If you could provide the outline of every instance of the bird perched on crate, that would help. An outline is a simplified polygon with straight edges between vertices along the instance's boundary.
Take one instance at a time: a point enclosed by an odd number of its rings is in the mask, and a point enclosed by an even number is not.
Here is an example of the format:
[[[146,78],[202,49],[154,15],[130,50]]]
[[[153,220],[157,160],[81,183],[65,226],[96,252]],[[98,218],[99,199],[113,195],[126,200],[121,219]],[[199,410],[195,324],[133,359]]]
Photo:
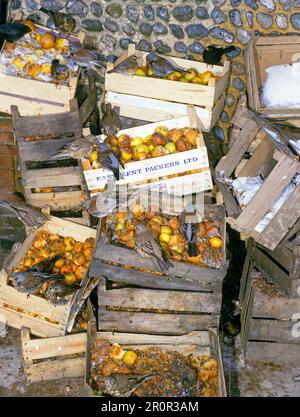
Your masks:
[[[68,35],[72,33],[76,26],[76,22],[74,18],[70,15],[62,12],[57,12],[43,8],[38,9],[52,18],[55,26],[58,30]]]
[[[164,250],[160,245],[158,241],[154,235],[148,230],[144,224],[140,223],[135,226],[135,249],[138,254],[142,257],[146,258],[150,258],[155,261],[158,266],[160,271],[168,275],[169,270],[173,267],[173,265],[168,258]]]
[[[4,208],[10,211],[15,214],[18,219],[29,229],[37,229],[43,225],[47,221],[47,217],[35,208],[31,207],[24,203],[16,203],[5,201],[4,200],[0,202],[0,207]]]
[[[124,169],[124,165],[120,160],[117,154],[113,151],[109,145],[103,142],[102,143],[98,143],[98,159],[101,165],[101,167],[105,168],[113,172],[114,175],[116,180],[119,180],[123,178],[120,168]]]
[[[175,64],[169,59],[167,59],[158,55],[154,53],[149,53],[146,57],[146,61],[149,65],[151,70],[152,70],[153,75],[162,78],[167,76],[174,72],[187,73],[189,72],[183,68],[180,67]]]
[[[221,59],[224,54],[235,51],[237,48],[233,46],[229,46],[224,48],[220,47],[215,47],[211,45],[204,50],[203,55],[203,61],[208,64],[213,65],[220,65],[221,63]]]
[[[191,257],[195,257],[198,255],[198,251],[196,245],[197,234],[199,225],[198,223],[192,222],[192,217],[196,215],[196,207],[189,205],[184,210],[181,214],[179,218],[180,222],[180,226],[179,230],[184,236],[188,244],[188,255]]]
[[[71,300],[74,295],[74,291],[75,291],[81,288],[80,285],[74,284],[71,286],[67,284],[63,281],[52,281],[54,282],[50,282],[45,292],[44,297],[52,303],[52,304],[57,305],[63,305],[67,303]]]
[[[88,50],[84,48],[82,48],[71,53],[71,59],[78,65],[87,69],[92,69],[97,70],[97,67],[105,68],[105,65],[99,60],[97,55],[95,52]]]
[[[43,273],[34,267],[24,272],[12,272],[12,280],[14,288],[18,291],[24,293],[28,294],[28,296],[35,293],[45,282],[52,281],[63,280],[65,279],[64,275],[60,274]]]
[[[0,39],[5,40],[9,42],[14,42],[21,38],[25,35],[31,31],[31,29],[26,25],[19,23],[9,23],[1,25],[0,26]]]
[[[93,151],[97,150],[97,144],[98,142],[96,136],[90,135],[85,137],[79,138],[72,142],[65,145],[60,149],[58,153],[50,158],[52,160],[57,160],[70,158],[77,159],[86,158],[88,159],[91,155]]]
[[[83,206],[93,217],[100,218],[106,217],[110,214],[118,207],[118,203],[114,185],[114,183],[112,180],[108,180],[105,191],[99,193],[91,198],[84,201]]]
[[[125,75],[132,75],[136,70],[138,66],[138,59],[136,55],[131,55],[113,68],[112,70],[107,71],[107,74],[113,73],[117,73]]]
[[[104,112],[103,116],[101,120],[101,127],[103,134],[108,135],[106,136],[111,136],[117,133],[122,128],[121,123],[121,121],[117,113],[112,107],[111,103],[106,103]]]
[[[58,59],[54,59],[52,62],[51,67],[51,74],[55,82],[60,83],[64,82],[69,78],[70,72],[68,66],[64,64],[63,63],[62,65]]]
[[[146,381],[157,375],[153,372],[143,375],[139,374],[116,374],[118,373],[113,374],[108,377],[102,377],[100,382],[99,387],[102,393],[108,395],[116,397],[127,397],[131,396],[138,387]]]

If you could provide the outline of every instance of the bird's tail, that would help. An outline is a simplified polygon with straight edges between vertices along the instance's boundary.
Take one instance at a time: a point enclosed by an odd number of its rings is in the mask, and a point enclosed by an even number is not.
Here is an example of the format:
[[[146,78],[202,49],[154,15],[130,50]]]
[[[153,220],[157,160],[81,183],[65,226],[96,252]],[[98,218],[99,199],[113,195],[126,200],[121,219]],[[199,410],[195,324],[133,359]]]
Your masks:
[[[65,278],[63,274],[58,274],[42,273],[38,273],[40,272],[36,273],[37,277],[41,279],[42,282],[52,281],[52,280],[56,281],[60,280],[64,280]],[[34,272],[33,274],[35,274]]]
[[[52,11],[46,9],[42,7],[42,8],[39,9],[39,11],[40,11],[48,15],[48,16],[52,16]]]
[[[157,262],[158,266],[160,270],[160,272],[167,273],[168,273],[169,269],[173,267],[173,265],[170,260],[169,260],[165,254],[163,254],[163,259],[162,259],[159,257],[154,255],[155,259]]]
[[[224,53],[232,52],[236,50],[236,47],[235,47],[231,45],[232,46],[225,47],[223,50]]]
[[[62,150],[60,151],[56,154],[49,158],[49,160],[60,160],[69,158],[73,158],[72,157],[70,154],[69,150]]]
[[[116,180],[119,181],[120,179],[124,179],[124,175],[122,173],[120,169],[112,169],[112,171]]]
[[[194,242],[188,242],[188,253],[189,257],[196,257],[198,255],[198,251],[196,246]]]

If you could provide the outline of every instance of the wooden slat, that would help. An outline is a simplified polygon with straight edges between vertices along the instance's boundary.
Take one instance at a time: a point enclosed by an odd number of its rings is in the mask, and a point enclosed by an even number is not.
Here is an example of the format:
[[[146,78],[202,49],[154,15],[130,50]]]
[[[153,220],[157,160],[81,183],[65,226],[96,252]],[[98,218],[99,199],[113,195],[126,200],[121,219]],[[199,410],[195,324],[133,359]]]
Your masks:
[[[58,360],[46,362],[30,365],[30,367],[25,367],[25,371],[28,383],[47,381],[62,379],[82,377],[84,375],[85,361],[84,356],[79,358],[74,358],[62,360]]]
[[[288,185],[291,180],[297,171],[299,164],[298,162],[286,156],[281,162],[279,162],[260,188],[240,215],[236,221],[234,226],[237,227],[239,231],[249,233],[254,229],[257,224],[270,208],[270,204],[277,198],[287,184]]]
[[[294,367],[300,365],[300,346],[297,344],[289,344],[288,346],[284,343],[255,342],[249,342],[247,348],[246,360],[258,360],[263,361],[270,362],[274,364],[285,364]]]
[[[202,346],[209,346],[209,335],[207,331],[194,331],[184,335],[175,336],[157,335],[142,334],[126,333],[104,332],[98,332],[96,337],[104,337],[109,339],[110,343],[118,343],[122,345],[131,345],[133,344],[137,346],[140,345],[158,345],[162,344],[167,345],[192,345],[196,344]]]
[[[98,293],[99,303],[102,306],[117,306],[123,308],[136,308],[156,310],[162,309],[162,310],[183,312],[210,313],[219,313],[221,302],[221,294],[201,293],[194,293],[183,291],[172,291],[152,290],[129,288],[125,288],[121,289],[111,290],[103,292],[100,289]]]
[[[132,269],[127,269],[119,266],[107,264],[99,262],[94,257],[94,259],[89,269],[90,276],[103,276],[115,282],[121,282],[148,288],[181,290],[190,291],[217,291],[217,286],[210,282],[194,281],[191,279],[178,278],[174,277],[171,281],[165,276],[156,275]]]
[[[84,185],[85,183],[81,168],[78,166],[72,166],[70,167],[51,168],[41,169],[37,169],[22,171],[22,180],[25,187],[37,188],[48,187],[56,187],[69,186]]]
[[[17,139],[20,141],[25,137],[30,136],[46,136],[52,134],[64,136],[66,134],[81,135],[81,126],[79,118],[78,111],[73,111],[48,115],[30,116],[16,116],[13,111],[14,106],[12,106],[12,115],[13,125]],[[31,142],[24,142],[28,144]]]
[[[67,144],[74,141],[75,137],[68,137],[70,138],[54,139],[48,139],[36,141],[28,142],[18,142],[18,146],[20,158],[24,161],[48,161],[52,157],[57,154],[60,149]]]
[[[245,123],[240,133],[237,138],[235,143],[230,149],[226,156],[221,159],[216,167],[216,173],[223,173],[226,177],[230,176],[248,148],[250,144],[257,134],[260,129],[254,121],[248,119]]]
[[[300,337],[293,337],[293,330],[297,324],[297,321],[274,320],[258,319],[252,319],[250,322],[249,337],[249,341],[254,341],[273,342],[291,344],[300,344]],[[288,353],[288,346],[287,351]]]
[[[294,314],[299,314],[300,310],[300,298],[290,298],[278,295],[279,296],[272,296],[255,288],[253,295],[254,300],[253,303],[252,317],[257,318],[275,319],[282,320],[291,320]]]
[[[82,203],[88,196],[87,192],[83,191],[73,191],[71,192],[43,193],[25,193],[25,198],[27,203],[35,207],[43,208],[44,206],[49,205],[52,210],[62,211],[80,208],[82,207]]]
[[[169,334],[178,335],[197,330],[206,330],[211,327],[219,327],[219,315],[212,315],[168,314],[142,313],[135,313],[116,311],[107,311],[99,310],[99,330],[134,332],[140,333]]]
[[[274,284],[278,288],[286,295],[290,297],[300,297],[297,291],[300,282],[299,279],[293,279],[281,268],[276,263],[271,261],[260,249],[254,248],[253,251],[253,259],[256,265],[267,277],[268,281]]]
[[[22,340],[23,354],[24,360],[29,360],[46,359],[54,357],[72,355],[80,353],[85,353],[86,349],[86,333],[81,333],[58,337],[42,339],[33,339],[28,341]]]
[[[150,271],[156,271],[157,268],[151,259],[143,258],[137,256],[135,251],[125,248],[119,247],[109,244],[105,244],[99,240],[95,252],[94,257],[102,261],[114,262],[123,266],[125,261],[127,265]],[[220,281],[224,278],[226,271],[222,269],[202,268],[201,267],[186,263],[171,261],[176,267],[174,272],[178,278],[179,277],[201,281],[213,282]]]
[[[300,184],[298,184],[292,194],[276,214],[269,224],[265,228],[262,234],[258,240],[260,244],[267,247],[271,250],[274,250],[276,247],[282,240],[285,236],[289,230],[300,217]]]
[[[238,176],[242,177],[245,176],[250,176],[254,177],[262,174],[263,178],[267,177],[268,175],[274,167],[276,163],[272,163],[273,157],[272,157],[274,146],[272,142],[268,138],[267,134],[264,132],[264,138],[258,146],[253,154],[239,173]]]

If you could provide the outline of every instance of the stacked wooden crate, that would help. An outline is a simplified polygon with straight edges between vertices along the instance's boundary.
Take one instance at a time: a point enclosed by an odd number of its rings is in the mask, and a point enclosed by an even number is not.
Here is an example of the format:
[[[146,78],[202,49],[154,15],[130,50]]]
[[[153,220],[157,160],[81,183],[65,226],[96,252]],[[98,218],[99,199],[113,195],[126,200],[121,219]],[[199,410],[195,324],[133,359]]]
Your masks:
[[[202,131],[209,132],[216,122],[224,106],[225,100],[225,92],[228,85],[230,73],[230,68],[229,61],[225,61],[223,66],[214,66],[205,64],[205,63],[172,57],[172,61],[181,68],[188,69],[195,68],[200,74],[209,71],[221,78],[216,81],[211,79],[208,85],[203,85],[191,83],[185,83],[150,77],[151,78],[135,75],[129,76],[117,73],[107,73],[105,79],[105,101],[119,108],[121,116],[144,121],[155,122],[178,117],[186,116],[188,106],[193,104],[200,122]],[[135,55],[141,63],[141,66],[145,65],[147,53],[135,50],[135,46],[130,44],[127,51],[113,64],[109,64],[107,69],[111,70],[131,55]]]
[[[291,150],[287,141],[281,134],[274,125],[265,120],[258,117],[251,111],[240,105],[233,119],[233,128],[229,152],[222,158],[216,167],[216,176],[217,184],[224,197],[227,213],[227,221],[232,228],[242,233],[247,237],[252,237],[258,243],[270,250],[275,250],[297,223],[300,217],[300,185],[299,181],[300,165],[299,156]],[[235,192],[231,191],[232,181],[245,179],[245,178],[262,180],[262,184],[250,199],[244,204],[239,203]],[[286,191],[288,186],[292,187],[286,198],[277,208],[273,209],[274,203],[278,201]],[[247,186],[241,194],[248,192],[251,186]]]
[[[79,69],[75,76],[70,79],[67,85],[59,85],[59,87],[54,83],[25,78],[18,75],[5,74],[4,64],[0,64],[0,70],[1,74],[0,81],[0,110],[1,112],[10,114],[11,106],[17,105],[22,116],[63,113],[70,110],[70,100],[74,99],[79,76]],[[38,34],[51,33],[55,38],[66,37],[62,33],[56,30],[45,27],[35,24],[35,29]],[[83,46],[84,33],[80,32],[77,37],[71,35],[68,37],[69,41],[79,49]],[[1,54],[7,43],[5,40],[0,53]]]
[[[99,239],[90,268],[90,275],[99,277],[98,296],[99,311],[98,322],[99,330],[172,335],[178,335],[194,331],[207,330],[212,327],[218,329],[222,300],[222,283],[227,271],[225,214],[222,206],[206,206],[204,216],[213,220],[219,219],[221,223],[221,234],[223,239],[222,256],[222,261],[219,268],[201,266],[172,260],[174,266],[171,278],[158,272],[155,265],[151,259],[142,258],[133,250],[107,243]]]
[[[20,116],[18,107],[12,106],[12,115],[13,127],[19,151],[19,166],[25,199],[28,204],[41,209],[46,207],[50,208],[51,213],[62,212],[63,216],[79,223],[89,225],[89,215],[82,207],[82,203],[88,194],[80,164],[77,160],[49,161],[51,157],[57,153],[60,148],[82,136],[82,129],[76,100],[72,100],[70,104],[71,110],[68,112],[48,115],[32,116]]]
[[[266,117],[273,121],[299,127],[300,125],[300,108],[268,108],[262,102],[260,93],[267,76],[266,68],[275,65],[291,64],[299,60],[300,52],[300,41],[298,36],[276,36],[276,38],[269,36],[258,36],[249,41],[245,53],[245,60],[247,75],[247,90],[249,101],[249,108]]]
[[[56,305],[45,299],[36,295],[30,295],[30,297],[25,293],[20,292],[11,285],[11,276],[13,271],[18,268],[21,261],[40,231],[46,231],[64,237],[71,237],[80,242],[84,242],[88,238],[96,238],[96,230],[91,228],[62,219],[50,216],[48,221],[37,230],[28,235],[17,252],[9,257],[10,261],[8,265],[0,273],[0,313],[4,315],[7,325],[15,328],[20,329],[24,326],[30,329],[31,333],[36,336],[45,337],[60,336],[64,335],[67,331],[71,331],[76,315],[79,309],[92,290],[97,284],[97,280],[93,280],[87,272],[81,283],[81,287],[74,291],[74,295],[71,300],[63,305]]]
[[[292,296],[287,296],[285,287],[278,278],[277,270],[281,266],[274,262],[267,265],[261,257],[262,251],[258,251],[254,243],[249,243],[248,252],[241,283],[240,300],[242,310],[241,317],[242,330],[241,335],[243,349],[246,360],[257,360],[275,363],[281,365],[296,366],[300,366],[300,301],[299,297],[300,285],[299,274],[298,277],[298,285],[297,289]],[[271,268],[274,272],[269,274]]]
[[[185,195],[210,190],[213,188],[207,150],[201,130],[199,119],[192,108],[188,109],[189,116],[168,120],[161,122],[147,124],[118,132],[118,136],[123,135],[127,135],[132,138],[139,137],[143,138],[154,133],[155,129],[163,125],[170,130],[188,127],[194,129],[198,129],[199,133],[196,139],[196,148],[189,150],[149,159],[125,163],[125,169],[123,173],[124,179],[117,181],[117,185],[144,186],[145,184],[152,189],[157,190],[176,195]],[[111,177],[111,172],[103,168],[93,169],[88,159],[82,161],[87,186],[92,195],[105,186],[107,179]],[[103,140],[104,136],[98,139]]]

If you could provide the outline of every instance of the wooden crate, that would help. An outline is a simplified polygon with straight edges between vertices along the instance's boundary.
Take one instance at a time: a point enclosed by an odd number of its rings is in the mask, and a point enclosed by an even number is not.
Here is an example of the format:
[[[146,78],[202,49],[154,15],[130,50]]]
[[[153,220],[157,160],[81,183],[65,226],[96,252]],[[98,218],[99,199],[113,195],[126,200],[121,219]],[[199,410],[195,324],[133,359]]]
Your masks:
[[[233,119],[234,128],[229,151],[220,161],[216,167],[217,184],[224,197],[228,217],[227,221],[231,224],[232,228],[254,239],[263,246],[271,250],[275,249],[283,240],[290,230],[297,222],[300,217],[300,183],[296,186],[294,190],[262,231],[257,231],[256,227],[266,214],[270,212],[273,204],[283,191],[300,172],[300,166],[299,157],[292,153],[287,143],[275,126],[264,119],[260,119],[242,105],[238,109]],[[263,180],[263,184],[245,207],[241,208],[225,180],[244,177],[254,177],[259,175]]]
[[[110,103],[115,107],[119,108],[120,116],[141,121],[156,122],[179,117],[187,116],[187,109],[188,105],[174,102],[154,99],[145,97],[141,97],[133,95],[116,93],[109,90],[105,95],[105,102]],[[225,105],[225,92],[217,101],[212,108],[208,107],[194,107],[198,118],[200,127],[203,132],[209,132],[215,124],[219,117]]]
[[[255,243],[252,239],[248,241],[247,248],[247,255],[248,269],[250,264],[254,264],[267,278],[268,282],[274,284],[277,289],[284,295],[290,297],[295,298],[299,297],[300,291],[300,245],[286,243],[275,250],[271,251]],[[245,265],[244,274],[247,274],[247,269]]]
[[[78,221],[88,225],[89,218],[86,213],[82,212],[82,203],[88,195],[84,178],[80,164],[75,160],[70,161],[71,166],[60,166],[61,162],[54,161],[49,168],[47,162],[52,156],[56,154],[61,147],[73,141],[82,136],[82,129],[76,99],[70,102],[70,112],[49,115],[31,116],[20,116],[18,107],[12,106],[11,110],[13,123],[13,127],[19,151],[19,166],[21,173],[24,195],[27,203],[35,207],[42,208],[48,205],[52,212],[59,211],[81,211],[81,215]],[[57,190],[52,192],[35,192],[43,188],[53,188]],[[28,136],[38,137],[39,140],[29,141],[25,141]],[[62,187],[73,187],[77,190],[71,191],[60,191],[67,189]],[[33,163],[42,162],[38,164],[39,168],[32,169]],[[48,138],[53,134],[55,138]]]
[[[241,320],[242,325],[241,332],[241,337],[244,354],[247,361],[252,359],[281,364],[295,366],[300,365],[300,333],[299,329],[300,307],[300,298],[289,298],[281,295],[274,286],[268,283],[265,276],[254,269],[252,264],[249,269],[246,281],[243,286],[244,290],[240,300],[242,309]]]
[[[190,354],[197,356],[204,354],[210,354],[218,363],[218,384],[220,397],[226,397],[227,395],[220,344],[218,332],[216,329],[209,329],[209,331],[202,331],[192,332],[179,336],[174,336],[127,333],[103,332],[97,332],[96,321],[90,321],[88,326],[86,355],[85,368],[85,385],[87,393],[91,396],[94,395],[89,383],[90,379],[91,359],[91,353],[94,342],[97,338],[102,337],[107,338],[110,343],[118,343],[129,349],[145,349],[153,347],[159,347],[166,350],[175,350],[186,356]]]
[[[24,293],[18,292],[13,286],[9,285],[9,278],[13,270],[17,267],[35,238],[38,231],[35,231],[26,238],[17,254],[13,257],[6,270],[0,271],[0,311],[5,317],[8,325],[15,328],[28,327],[33,335],[44,337],[60,336],[71,330],[76,314],[83,303],[91,291],[97,285],[97,280],[93,280],[87,273],[81,284],[81,288],[75,293],[73,298],[67,305],[57,306],[40,297],[33,295],[28,296]],[[70,236],[79,241],[84,242],[86,238],[92,237],[96,239],[96,230],[78,224],[54,217],[49,216],[49,220],[38,230],[46,230],[52,233],[56,233],[62,236]]]
[[[179,66],[185,69],[194,68],[199,72],[209,71],[222,78],[217,81],[211,79],[208,85],[202,85],[190,83],[184,83],[149,77],[131,76],[115,73],[106,73],[105,80],[105,91],[161,100],[194,105],[212,109],[227,88],[230,74],[230,66],[229,61],[225,61],[223,66],[212,66],[201,62],[193,61],[172,57],[172,61]],[[108,64],[107,69],[111,70],[117,65],[129,56],[135,54],[144,66],[148,53],[135,50],[135,46],[130,44],[127,51],[113,64]],[[132,117],[138,116],[134,112]]]
[[[153,133],[156,127],[164,125],[170,129],[188,127],[199,129],[199,134],[196,140],[197,148],[187,151],[172,154],[155,158],[151,158],[143,161],[134,161],[125,164],[124,179],[117,181],[117,184],[144,185],[148,183],[149,187],[177,195],[186,195],[212,189],[213,186],[211,176],[207,151],[202,133],[199,124],[199,120],[193,109],[189,109],[189,117],[183,117],[145,125],[136,127],[129,129],[121,130],[117,135],[126,134],[133,137],[139,136],[144,137]],[[104,188],[107,179],[111,177],[111,172],[102,168],[93,170],[90,163],[87,159],[82,161],[83,167],[88,189],[93,193],[100,188]],[[188,174],[173,178],[168,178],[165,176],[182,174],[194,170],[199,170],[196,173]],[[103,140],[104,136],[98,139]]]
[[[79,74],[70,80],[68,85],[61,85],[57,86],[56,84],[37,80],[32,80],[12,75],[8,75],[4,73],[3,63],[0,67],[1,76],[0,79],[0,112],[9,113],[12,105],[17,105],[21,114],[25,116],[65,112],[69,110],[69,101],[75,97],[76,90]],[[56,37],[65,36],[61,32],[35,24],[38,33],[51,33]],[[81,31],[77,38],[71,35],[67,38],[78,45],[78,48],[82,47],[85,34]],[[5,43],[1,51],[3,50]]]
[[[86,344],[86,332],[57,337],[43,338],[33,338],[30,334],[30,330],[25,327],[21,327],[21,345],[23,361],[23,367],[27,382],[29,383],[62,379],[68,378],[84,377]]]
[[[222,251],[223,257],[220,269],[199,266],[172,260],[174,267],[171,281],[164,275],[157,273],[157,269],[151,259],[139,257],[134,250],[105,243],[99,238],[90,269],[90,275],[97,277],[103,277],[98,287],[99,321],[99,330],[129,331],[155,334],[161,332],[161,327],[165,324],[165,332],[171,334],[180,334],[195,330],[206,330],[210,327],[218,327],[222,300],[222,282],[227,272],[228,264],[226,257],[226,233],[223,207],[215,206],[206,206],[205,218],[218,219],[222,218],[222,224],[221,231],[223,239],[223,246]],[[110,282],[122,284],[127,284],[127,288],[112,288]],[[114,307],[119,307],[123,311],[115,311]],[[166,310],[162,314],[161,310]]]
[[[269,108],[265,107],[260,99],[260,91],[267,77],[266,70],[270,66],[275,65],[290,64],[295,61],[299,60],[300,48],[300,40],[299,36],[278,36],[274,37],[266,36],[259,36],[254,38],[249,42],[245,51],[245,59],[247,78],[247,90],[249,103],[249,107],[262,115],[275,121],[300,127],[300,109],[285,109],[283,108],[279,109]]]

